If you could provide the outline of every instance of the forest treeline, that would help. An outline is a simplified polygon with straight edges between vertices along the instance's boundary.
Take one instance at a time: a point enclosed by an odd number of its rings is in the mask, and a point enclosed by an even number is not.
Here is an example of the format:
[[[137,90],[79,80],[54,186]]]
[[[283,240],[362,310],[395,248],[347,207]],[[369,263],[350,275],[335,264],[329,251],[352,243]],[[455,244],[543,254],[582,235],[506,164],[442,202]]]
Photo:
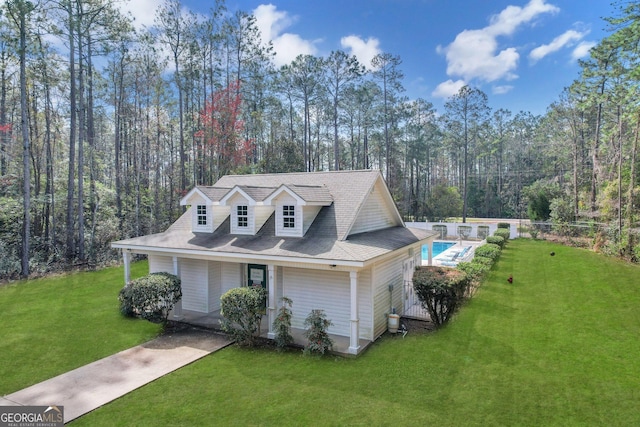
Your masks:
[[[440,112],[426,99],[408,99],[403,86],[402,59],[392,53],[379,53],[369,65],[338,49],[325,57],[302,55],[285,67],[274,68],[272,46],[261,39],[254,16],[246,12],[228,12],[222,0],[216,1],[206,16],[186,12],[179,0],[166,0],[156,12],[153,27],[135,29],[133,20],[105,0],[7,0],[0,8],[0,248],[0,277],[8,278],[81,265],[101,265],[118,256],[108,245],[113,240],[162,231],[184,211],[178,200],[195,185],[209,185],[225,174],[265,173],[357,169],[380,169],[404,218],[413,221],[459,216],[548,219],[561,222],[585,221],[609,224],[609,242],[628,254],[639,251],[634,233],[638,218],[638,139],[640,127],[639,80],[640,5],[634,1],[612,6],[608,36],[592,49],[590,57],[581,62],[582,71],[542,115],[491,108],[486,93],[467,85],[449,99]]]

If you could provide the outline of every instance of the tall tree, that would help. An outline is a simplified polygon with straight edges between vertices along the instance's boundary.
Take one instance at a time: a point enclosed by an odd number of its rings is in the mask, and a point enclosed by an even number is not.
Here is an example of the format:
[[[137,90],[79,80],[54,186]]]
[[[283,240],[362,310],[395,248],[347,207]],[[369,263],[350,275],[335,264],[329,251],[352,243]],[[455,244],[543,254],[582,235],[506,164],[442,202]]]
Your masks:
[[[390,174],[392,155],[392,142],[389,133],[389,127],[392,120],[390,116],[392,112],[394,104],[398,101],[399,94],[405,90],[402,85],[403,73],[399,68],[401,61],[400,57],[387,53],[381,53],[372,58],[373,76],[374,80],[382,87],[382,96],[384,136],[385,156],[385,175],[387,183],[391,186],[391,174]]]
[[[462,221],[466,222],[468,203],[468,185],[469,167],[470,163],[469,154],[474,137],[478,135],[478,131],[487,119],[490,111],[486,94],[478,89],[474,89],[467,85],[460,89],[458,93],[452,96],[445,104],[446,114],[449,121],[458,123],[462,132],[461,136],[462,152],[462,196],[463,200]]]
[[[30,239],[31,207],[31,177],[30,162],[31,152],[29,134],[29,122],[27,102],[27,76],[26,72],[27,34],[29,31],[29,18],[35,7],[31,2],[23,0],[11,0],[7,2],[7,11],[17,31],[19,41],[18,48],[20,72],[20,99],[21,121],[21,129],[23,148],[23,211],[22,244],[21,265],[23,278],[29,276]]]
[[[340,157],[341,159],[339,136],[339,109],[343,93],[350,83],[362,76],[364,72],[364,67],[358,61],[355,56],[350,56],[342,51],[332,51],[328,58],[323,61],[324,70],[325,72],[323,85],[330,99],[332,116],[333,132],[333,144],[334,170],[340,170]]]

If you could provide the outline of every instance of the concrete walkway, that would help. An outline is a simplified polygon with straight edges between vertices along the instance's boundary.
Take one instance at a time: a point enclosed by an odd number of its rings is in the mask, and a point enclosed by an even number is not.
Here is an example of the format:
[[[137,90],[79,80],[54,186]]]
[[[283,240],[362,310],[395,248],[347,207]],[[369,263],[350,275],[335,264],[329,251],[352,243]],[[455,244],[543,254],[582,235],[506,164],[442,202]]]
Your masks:
[[[64,422],[69,422],[150,382],[201,358],[232,343],[228,338],[222,335],[196,329],[188,329],[162,336],[149,342],[118,353],[32,386],[0,398],[0,406],[28,405],[47,406],[64,406]]]

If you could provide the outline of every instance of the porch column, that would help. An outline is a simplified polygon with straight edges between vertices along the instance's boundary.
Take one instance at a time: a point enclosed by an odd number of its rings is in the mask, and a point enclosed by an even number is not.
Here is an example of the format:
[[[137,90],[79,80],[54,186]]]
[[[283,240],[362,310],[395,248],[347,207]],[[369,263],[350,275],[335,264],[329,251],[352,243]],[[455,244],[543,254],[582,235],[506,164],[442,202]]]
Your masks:
[[[123,259],[124,265],[124,276],[125,286],[129,283],[130,279],[130,270],[131,254],[128,249],[123,249],[122,252]]]
[[[353,354],[357,354],[360,347],[359,344],[359,328],[358,305],[358,294],[357,289],[358,279],[358,273],[355,271],[350,271],[350,320],[351,324],[349,353]]]
[[[273,339],[275,338],[275,333],[273,329],[273,322],[276,316],[276,303],[275,280],[275,266],[270,264],[268,266],[268,301],[267,305],[268,333],[268,338]]]
[[[173,312],[173,320],[180,320],[184,319],[182,311],[182,298],[174,305]],[[175,256],[172,258],[173,262],[173,274],[180,278],[179,258]],[[181,286],[182,289],[182,283]]]
[[[434,241],[432,239],[429,243],[428,258],[428,266],[432,266],[433,264],[432,256],[433,252],[433,245]]]

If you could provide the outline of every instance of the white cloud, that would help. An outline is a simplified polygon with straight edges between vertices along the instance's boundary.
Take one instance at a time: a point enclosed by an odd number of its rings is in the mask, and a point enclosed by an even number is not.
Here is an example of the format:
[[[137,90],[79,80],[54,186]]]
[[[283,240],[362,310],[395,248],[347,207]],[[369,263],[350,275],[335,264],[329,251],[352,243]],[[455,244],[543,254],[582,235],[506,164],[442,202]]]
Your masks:
[[[377,54],[381,53],[381,49],[379,47],[379,40],[370,36],[365,42],[361,37],[354,35],[350,35],[341,38],[341,46],[345,49],[349,50],[349,54],[353,55],[357,58],[361,65],[364,65],[367,69],[371,69],[371,61]]]
[[[285,11],[278,11],[275,5],[269,4],[261,4],[252,12],[256,19],[256,24],[265,43],[271,41],[273,45],[275,53],[274,63],[277,67],[291,63],[298,55],[305,54],[315,55],[317,49],[313,42],[304,39],[298,35],[283,32],[297,20],[297,17],[291,16]]]
[[[577,45],[572,52],[571,57],[573,61],[580,59],[589,55],[590,50],[598,44],[592,41],[583,41]]]
[[[454,95],[458,93],[461,88],[467,84],[464,80],[458,80],[454,81],[450,79],[446,81],[441,83],[440,83],[432,93],[432,96],[439,98],[449,98]]]
[[[511,91],[514,87],[515,86],[509,85],[497,85],[492,88],[492,93],[496,95],[500,95],[505,94]]]
[[[571,46],[576,42],[584,38],[589,32],[581,32],[573,30],[569,30],[553,39],[551,43],[542,45],[535,48],[529,53],[529,58],[534,63],[548,55],[561,49],[566,46]]]
[[[528,4],[523,8],[518,6],[508,6],[501,12],[497,15],[493,16],[490,21],[490,25],[484,29],[495,36],[505,35],[509,35],[514,33],[520,25],[530,22],[543,13],[557,13],[561,9],[551,4],[545,3],[545,0],[530,0]]]
[[[559,11],[557,7],[547,3],[543,0],[531,0],[525,7],[509,6],[490,19],[490,25],[481,29],[465,30],[458,34],[453,42],[445,47],[438,46],[437,52],[445,55],[447,62],[447,75],[452,76],[459,76],[468,81],[475,79],[490,82],[501,79],[512,80],[518,77],[515,71],[520,57],[515,47],[508,47],[498,52],[498,37],[512,35],[520,26],[531,22],[540,15],[546,13],[555,13]]]
[[[154,20],[156,16],[156,10],[165,2],[162,0],[134,0],[130,1],[126,1],[122,2],[118,1],[113,2],[113,5],[124,13],[129,12],[134,19],[133,25],[140,30],[143,26],[150,27],[154,25]]]

